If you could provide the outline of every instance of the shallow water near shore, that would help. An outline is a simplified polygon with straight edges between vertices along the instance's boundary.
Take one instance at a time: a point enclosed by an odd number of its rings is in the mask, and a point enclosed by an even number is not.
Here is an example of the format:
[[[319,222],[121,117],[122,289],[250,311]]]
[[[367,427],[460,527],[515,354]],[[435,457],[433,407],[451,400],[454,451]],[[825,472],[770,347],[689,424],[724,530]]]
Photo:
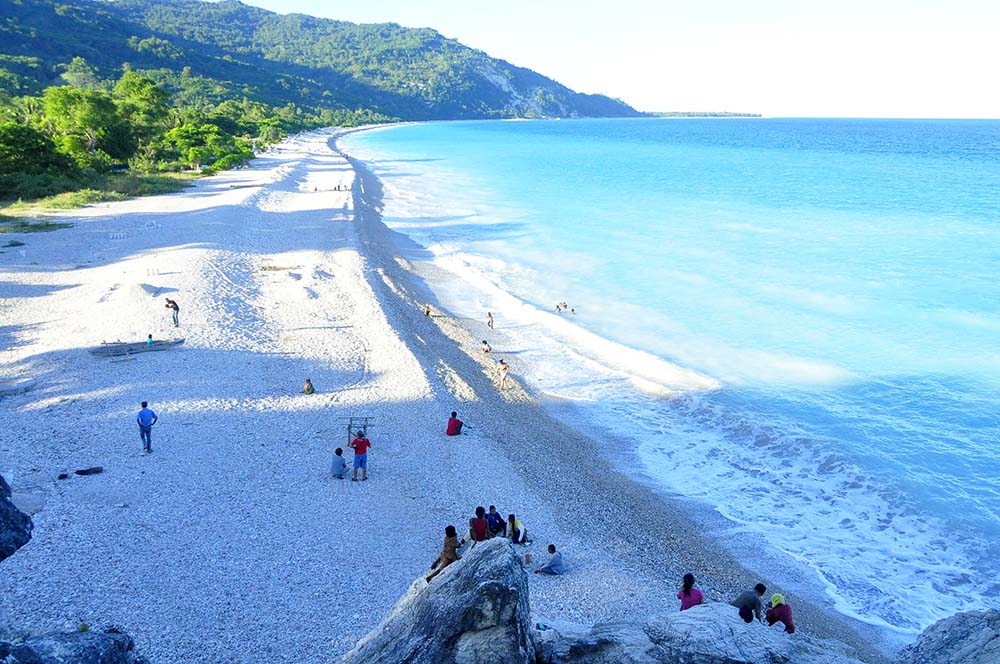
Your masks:
[[[441,304],[457,315],[481,321],[492,310],[498,329],[483,336],[540,394],[576,403],[581,425],[628,433],[648,475],[667,490],[700,500],[820,574],[840,612],[911,633],[959,610],[1000,605],[997,575],[1000,556],[1000,498],[995,489],[1000,433],[1000,228],[1000,122],[777,120],[649,120],[443,123],[405,126],[352,134],[338,144],[367,163],[384,184],[384,223],[426,247],[436,263],[463,278],[432,285]],[[555,312],[564,300],[576,314]]]

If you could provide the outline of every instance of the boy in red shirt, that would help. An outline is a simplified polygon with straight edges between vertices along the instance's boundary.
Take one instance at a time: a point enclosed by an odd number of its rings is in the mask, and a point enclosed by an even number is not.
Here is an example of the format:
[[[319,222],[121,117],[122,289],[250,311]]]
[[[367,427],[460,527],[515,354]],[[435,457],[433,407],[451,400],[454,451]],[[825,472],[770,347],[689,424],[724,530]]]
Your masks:
[[[352,481],[357,481],[358,468],[362,469],[362,481],[367,480],[367,450],[371,447],[371,443],[362,431],[358,431],[355,439],[348,445],[354,450],[353,471]]]
[[[446,434],[448,436],[453,436],[460,435],[463,424],[463,422],[457,418],[457,412],[453,411],[447,423]]]

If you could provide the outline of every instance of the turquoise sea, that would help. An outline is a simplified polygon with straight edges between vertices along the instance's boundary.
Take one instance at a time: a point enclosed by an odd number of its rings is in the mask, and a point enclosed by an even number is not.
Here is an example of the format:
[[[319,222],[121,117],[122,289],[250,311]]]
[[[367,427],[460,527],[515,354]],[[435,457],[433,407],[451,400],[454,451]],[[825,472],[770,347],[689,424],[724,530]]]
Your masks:
[[[394,127],[349,135],[339,145],[369,164],[385,185],[384,221],[429,250],[437,263],[461,276],[435,294],[456,315],[481,319],[491,310],[508,337],[511,370],[552,402],[575,403],[583,425],[615,430],[633,445],[644,466],[638,470],[666,491],[696,499],[816,572],[841,612],[909,633],[960,610],[1000,604],[1000,121],[760,119],[643,119],[558,121],[434,123]],[[565,300],[576,315],[554,311]]]

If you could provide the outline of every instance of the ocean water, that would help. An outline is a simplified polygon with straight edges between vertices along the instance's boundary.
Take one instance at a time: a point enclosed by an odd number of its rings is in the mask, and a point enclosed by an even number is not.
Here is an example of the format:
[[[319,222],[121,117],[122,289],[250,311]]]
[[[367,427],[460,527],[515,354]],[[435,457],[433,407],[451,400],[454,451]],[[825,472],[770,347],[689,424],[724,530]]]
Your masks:
[[[367,162],[385,184],[384,221],[429,250],[437,263],[462,277],[438,288],[436,295],[454,314],[481,320],[491,310],[508,341],[494,350],[545,397],[575,404],[583,423],[620,431],[636,448],[645,474],[666,491],[697,499],[817,572],[840,612],[909,633],[957,611],[1000,604],[1000,121],[929,121],[774,119],[646,119],[421,124],[357,133],[340,140],[343,149]],[[554,311],[565,300],[576,314]]]

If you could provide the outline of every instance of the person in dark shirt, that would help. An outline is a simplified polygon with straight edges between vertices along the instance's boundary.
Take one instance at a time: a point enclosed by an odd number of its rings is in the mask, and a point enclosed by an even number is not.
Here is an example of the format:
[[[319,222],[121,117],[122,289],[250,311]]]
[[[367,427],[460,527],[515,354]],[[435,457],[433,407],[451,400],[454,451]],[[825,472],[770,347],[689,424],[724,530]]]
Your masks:
[[[179,326],[179,307],[177,303],[173,300],[169,298],[165,298],[166,301],[165,308],[171,309],[172,321],[174,326],[177,327]]]
[[[505,538],[507,534],[507,524],[494,505],[489,505],[489,511],[486,515],[489,531],[491,536],[503,535]]]
[[[739,616],[747,623],[752,622],[755,616],[758,621],[763,621],[763,605],[760,598],[765,594],[766,588],[763,584],[757,583],[753,590],[749,590],[740,594],[731,604],[739,609]]]

